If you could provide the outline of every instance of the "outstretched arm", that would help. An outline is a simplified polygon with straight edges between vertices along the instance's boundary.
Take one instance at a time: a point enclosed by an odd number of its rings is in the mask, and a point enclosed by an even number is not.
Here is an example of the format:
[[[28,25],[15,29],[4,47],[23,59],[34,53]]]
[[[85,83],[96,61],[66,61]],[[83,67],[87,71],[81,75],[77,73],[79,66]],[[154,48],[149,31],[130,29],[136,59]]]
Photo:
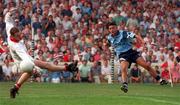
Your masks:
[[[136,44],[137,42],[140,43],[143,47],[145,44],[145,43],[142,37],[140,36],[142,35],[136,34],[135,36],[136,40]]]
[[[9,38],[10,35],[10,30],[13,26],[14,28],[14,22],[15,24],[13,17],[14,13],[18,10],[15,8],[10,9],[8,12],[7,12],[5,16],[5,20],[4,20],[6,24],[6,31]]]

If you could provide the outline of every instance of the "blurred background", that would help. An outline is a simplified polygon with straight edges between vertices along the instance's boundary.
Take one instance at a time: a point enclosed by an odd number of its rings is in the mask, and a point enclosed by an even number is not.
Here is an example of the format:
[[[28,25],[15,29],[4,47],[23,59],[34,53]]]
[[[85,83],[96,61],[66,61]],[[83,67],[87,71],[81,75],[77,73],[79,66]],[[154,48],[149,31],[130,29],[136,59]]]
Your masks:
[[[36,59],[51,62],[58,65],[62,65],[66,62],[71,62],[75,60],[79,60],[78,70],[74,72],[65,71],[52,73],[45,70],[41,72],[34,70],[34,74],[29,81],[34,82],[47,82],[58,83],[65,82],[69,83],[74,82],[102,83],[104,82],[110,84],[113,82],[121,82],[121,70],[118,61],[115,56],[114,65],[111,64],[111,50],[107,42],[108,31],[106,28],[106,23],[113,21],[117,24],[119,30],[124,30],[131,31],[142,36],[146,44],[143,46],[137,42],[134,48],[138,50],[146,61],[155,68],[156,72],[164,78],[170,81],[170,74],[172,78],[173,83],[180,83],[180,38],[180,0],[0,0],[0,81],[16,81],[20,74],[14,74],[12,71],[13,60],[8,49],[7,40],[7,34],[6,36],[4,17],[11,7],[16,7],[19,11],[15,13],[15,26],[19,28],[24,35],[23,40],[27,47],[29,53]],[[129,81],[131,83],[156,83],[147,71],[135,64],[132,64],[128,71]],[[114,66],[114,71],[112,71],[112,66]]]

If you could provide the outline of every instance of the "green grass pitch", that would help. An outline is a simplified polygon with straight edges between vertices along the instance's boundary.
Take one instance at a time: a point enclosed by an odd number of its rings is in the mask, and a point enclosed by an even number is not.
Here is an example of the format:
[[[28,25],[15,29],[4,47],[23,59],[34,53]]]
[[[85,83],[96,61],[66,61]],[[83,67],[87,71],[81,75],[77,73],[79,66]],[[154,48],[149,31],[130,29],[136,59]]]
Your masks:
[[[16,99],[10,99],[9,96],[9,88],[13,85],[12,81],[11,83],[7,82],[0,82],[0,105],[180,105],[180,84],[176,85],[173,88],[169,86],[171,85],[161,86],[157,84],[129,84],[129,89],[128,93],[124,93],[120,91],[120,85],[118,84],[110,84],[112,85],[104,84],[97,84],[69,83],[61,83],[57,84],[47,83],[25,83],[25,85],[21,88],[20,93],[17,97]]]

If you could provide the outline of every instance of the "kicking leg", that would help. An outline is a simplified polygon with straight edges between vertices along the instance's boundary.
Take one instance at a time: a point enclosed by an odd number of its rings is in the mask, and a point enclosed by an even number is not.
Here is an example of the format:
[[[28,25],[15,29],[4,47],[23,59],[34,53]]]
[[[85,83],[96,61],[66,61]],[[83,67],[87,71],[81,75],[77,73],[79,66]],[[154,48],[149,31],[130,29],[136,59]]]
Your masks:
[[[48,69],[46,70],[54,72],[57,71],[62,71],[66,69],[66,67],[64,66],[60,66],[52,64],[48,62],[37,60],[34,61],[34,62],[36,66],[40,67],[41,68]]]
[[[161,85],[167,84],[167,81],[161,79],[161,78],[151,66],[141,57],[139,57],[136,61],[137,64],[141,66],[147,70],[148,70],[148,71],[151,75],[152,76],[159,82],[160,82]]]
[[[61,66],[52,64],[51,63],[38,60],[35,60],[34,62],[36,66],[40,67],[41,68],[48,69],[46,70],[54,72],[57,71],[61,71],[65,70],[72,71],[76,69],[77,67],[77,63],[79,62],[76,61],[68,65]]]

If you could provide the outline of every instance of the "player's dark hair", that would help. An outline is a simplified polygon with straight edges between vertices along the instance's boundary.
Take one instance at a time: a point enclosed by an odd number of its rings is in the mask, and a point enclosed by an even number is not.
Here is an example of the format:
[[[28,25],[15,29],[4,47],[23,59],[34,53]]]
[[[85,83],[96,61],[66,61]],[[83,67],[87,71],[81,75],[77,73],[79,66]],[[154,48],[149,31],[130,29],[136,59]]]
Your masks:
[[[19,29],[16,27],[12,27],[14,28],[11,28],[10,32],[11,36],[15,36],[15,33],[19,32]]]
[[[115,25],[116,27],[116,23],[114,22],[109,22],[106,26],[107,30],[109,27],[110,26]]]

